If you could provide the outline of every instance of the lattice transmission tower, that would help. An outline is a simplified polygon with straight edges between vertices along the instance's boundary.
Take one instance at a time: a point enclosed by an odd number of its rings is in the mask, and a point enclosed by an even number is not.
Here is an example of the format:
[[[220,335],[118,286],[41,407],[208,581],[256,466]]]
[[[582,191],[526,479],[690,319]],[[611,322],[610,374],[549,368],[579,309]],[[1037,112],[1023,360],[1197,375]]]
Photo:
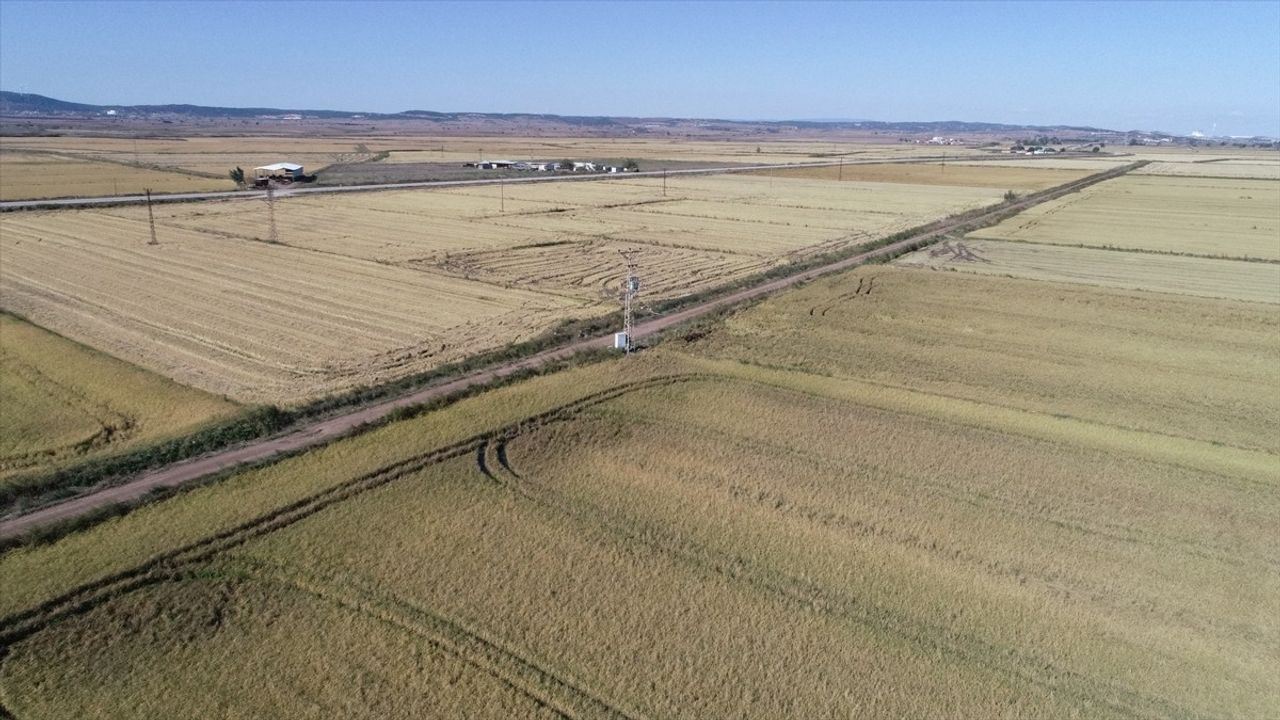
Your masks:
[[[637,271],[637,265],[634,257],[640,251],[634,250],[618,250],[624,260],[626,268],[626,276],[621,291],[621,299],[623,306],[623,347],[625,354],[629,355],[634,348],[633,307],[640,291],[641,283]]]

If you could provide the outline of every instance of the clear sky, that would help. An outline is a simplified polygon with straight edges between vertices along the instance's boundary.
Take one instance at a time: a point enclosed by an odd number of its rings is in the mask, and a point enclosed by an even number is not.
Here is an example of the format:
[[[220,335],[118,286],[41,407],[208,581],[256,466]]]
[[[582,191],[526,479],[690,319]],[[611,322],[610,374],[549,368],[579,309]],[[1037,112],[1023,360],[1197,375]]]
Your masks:
[[[569,3],[35,2],[0,0],[0,88],[95,104],[192,104],[395,112],[409,109],[762,119],[962,120],[1252,135],[1280,136],[1280,0],[1237,3],[1049,3]]]

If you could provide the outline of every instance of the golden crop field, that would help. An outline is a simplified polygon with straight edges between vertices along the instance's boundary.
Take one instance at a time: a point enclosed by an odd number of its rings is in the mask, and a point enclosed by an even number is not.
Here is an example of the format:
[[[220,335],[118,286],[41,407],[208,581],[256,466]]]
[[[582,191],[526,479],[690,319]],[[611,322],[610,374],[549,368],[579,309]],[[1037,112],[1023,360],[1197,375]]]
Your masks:
[[[1083,157],[1079,156],[1059,157],[1055,155],[1042,156],[1002,157],[997,156],[993,159],[961,159],[955,162],[954,166],[967,167],[1043,168],[1049,169],[1087,171],[1086,174],[1093,174],[1134,162],[1136,158],[1126,156],[1122,157],[1103,156],[1093,157]]]
[[[1266,180],[1147,176],[1126,176],[1098,184],[1056,200],[1036,206],[997,225],[970,233],[971,238],[1192,254],[1200,256],[1280,260],[1280,184]]]
[[[664,197],[661,177],[317,196],[282,196],[274,203],[279,242],[270,244],[266,202],[256,199],[156,205],[157,245],[150,245],[147,212],[141,206],[0,215],[2,306],[69,337],[194,387],[246,402],[291,403],[416,372],[536,335],[560,320],[613,311],[623,274],[620,250],[633,250],[644,277],[646,301],[699,292],[810,254],[847,248],[948,215],[999,202],[1000,189],[735,176],[671,177]]]
[[[140,194],[149,187],[155,193],[197,191],[230,190],[235,186],[229,179],[199,177],[156,169],[135,167],[115,162],[97,161],[68,155],[6,151],[0,151],[0,200],[30,199],[125,194]]]
[[[12,315],[0,313],[0,424],[0,484],[22,474],[46,470],[73,462],[124,450],[142,444],[187,433],[201,425],[230,416],[239,410],[235,404],[179,385],[34,326]]]
[[[784,169],[775,171],[761,171],[776,173],[776,177],[796,177],[829,180],[841,179],[845,181],[902,183],[997,188],[1022,192],[1033,192],[1063,184],[1090,174],[1086,169],[1096,172],[1103,172],[1108,167],[1099,165],[1066,168],[1043,166],[1034,161],[1021,161],[998,166],[983,166],[948,162],[932,163],[847,164],[843,166]]]
[[[1275,458],[1280,449],[1280,347],[1271,306],[877,266],[821,280],[738,313],[700,339],[515,385],[179,496],[50,544],[0,555],[0,629],[21,631],[0,666],[0,697],[16,716],[81,717],[304,714],[319,717],[845,717],[1260,717],[1280,701],[1274,667],[1280,616]],[[65,617],[56,603],[25,617],[20,612],[120,572],[120,579],[67,596]],[[151,557],[186,546],[170,559],[147,565]]]
[[[1280,159],[1270,161],[1258,160],[1236,160],[1188,163],[1184,162],[1155,162],[1141,168],[1135,174],[1140,175],[1165,175],[1189,177],[1232,178],[1241,178],[1271,180],[1280,180]]]
[[[166,227],[159,245],[149,245],[145,211],[128,218],[101,211],[61,211],[4,216],[0,250],[6,258],[0,280],[4,306],[50,329],[191,386],[248,402],[292,402],[455,360],[482,349],[528,337],[562,317],[573,316],[581,304],[546,295],[344,256]]]
[[[1280,264],[1245,262],[1226,259],[1162,255],[1065,246],[969,239],[948,241],[908,254],[894,261],[895,265],[1020,277],[1042,280],[1271,303],[1280,303]]]

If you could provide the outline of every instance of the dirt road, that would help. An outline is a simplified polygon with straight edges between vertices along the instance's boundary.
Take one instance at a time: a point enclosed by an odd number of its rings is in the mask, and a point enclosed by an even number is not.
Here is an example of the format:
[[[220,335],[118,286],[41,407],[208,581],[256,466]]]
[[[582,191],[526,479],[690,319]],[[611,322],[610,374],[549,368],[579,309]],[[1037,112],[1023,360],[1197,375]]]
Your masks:
[[[524,370],[537,368],[587,350],[612,346],[611,335],[577,341],[490,369],[480,371],[303,427],[291,433],[156,469],[126,483],[98,491],[0,522],[0,539],[20,535],[46,525],[66,520],[110,505],[138,500],[154,489],[180,485],[239,465],[268,459],[277,455],[320,445],[361,425],[383,418],[396,409],[446,397],[473,386],[485,384]],[[827,275],[945,236],[963,225],[982,222],[998,215],[1021,210],[1133,170],[1145,163],[1136,163],[1078,180],[1001,206],[979,216],[941,223],[932,229],[890,245],[738,291],[672,313],[636,324],[634,334],[639,340],[676,325]]]

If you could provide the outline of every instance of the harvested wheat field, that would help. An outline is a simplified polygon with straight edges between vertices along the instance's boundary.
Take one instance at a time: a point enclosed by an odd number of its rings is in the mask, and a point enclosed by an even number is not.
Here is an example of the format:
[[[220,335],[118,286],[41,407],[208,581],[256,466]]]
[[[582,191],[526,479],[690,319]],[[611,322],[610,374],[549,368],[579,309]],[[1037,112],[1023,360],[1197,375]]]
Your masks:
[[[1280,264],[1197,257],[1109,251],[1101,249],[971,239],[946,241],[899,258],[893,263],[900,266],[950,270],[1111,287],[1280,304]]]
[[[246,402],[292,402],[430,367],[535,334],[558,319],[580,312],[580,305],[561,298],[348,257],[167,227],[160,245],[149,245],[146,219],[89,211],[73,211],[5,216],[0,248],[6,260],[0,278],[4,307],[62,334],[189,385]]]
[[[1054,201],[1038,205],[995,226],[970,233],[970,238],[1109,248],[1245,259],[1280,260],[1280,183],[1266,180],[1147,176],[1128,176],[1100,183]]]
[[[1249,179],[1280,180],[1280,159],[1266,160],[1227,160],[1189,163],[1185,162],[1154,162],[1138,170],[1135,174],[1142,175],[1166,175],[1184,177],[1244,178]]]
[[[0,151],[0,200],[33,199],[124,194],[140,194],[148,188],[157,193],[174,192],[231,190],[235,187],[223,171],[223,178],[202,177],[159,169],[133,166],[124,162],[100,161],[68,155],[6,151]]]
[[[774,174],[778,177],[792,177],[860,182],[877,182],[997,188],[1019,192],[1034,192],[1070,182],[1090,174],[1083,168],[1063,168],[1042,166],[1034,161],[1022,161],[996,167],[943,162],[875,164],[849,164],[833,167],[797,168],[761,172]],[[1093,172],[1101,172],[1109,168],[1098,165]]]
[[[156,206],[157,245],[151,245],[145,207],[8,214],[0,217],[0,252],[4,252],[0,304],[50,329],[191,386],[246,402],[288,404],[417,372],[537,335],[560,320],[612,312],[624,270],[620,250],[633,251],[645,281],[644,303],[702,291],[814,254],[853,248],[863,243],[956,213],[999,202],[1000,189],[738,177],[672,178],[664,197],[660,178],[352,194],[327,197],[280,197],[275,204],[277,242],[271,242],[266,203],[258,198]]]
[[[306,715],[391,718],[430,715],[620,717],[1259,717],[1280,701],[1274,667],[1280,617],[1275,467],[1280,356],[1273,307],[1000,278],[877,267],[822,280],[733,316],[723,326],[624,361],[606,362],[521,383],[179,496],[50,544],[0,555],[7,593],[0,597],[0,628],[14,639],[0,669],[0,697],[17,716],[270,715],[302,707]],[[24,613],[66,592],[77,613],[60,616],[58,602]],[[158,564],[147,558],[189,546]]]
[[[16,476],[39,472],[74,462],[113,453],[164,438],[185,434],[204,424],[228,417],[240,410],[235,404],[179,385],[34,326],[11,315],[0,312],[0,485],[10,481]]]

